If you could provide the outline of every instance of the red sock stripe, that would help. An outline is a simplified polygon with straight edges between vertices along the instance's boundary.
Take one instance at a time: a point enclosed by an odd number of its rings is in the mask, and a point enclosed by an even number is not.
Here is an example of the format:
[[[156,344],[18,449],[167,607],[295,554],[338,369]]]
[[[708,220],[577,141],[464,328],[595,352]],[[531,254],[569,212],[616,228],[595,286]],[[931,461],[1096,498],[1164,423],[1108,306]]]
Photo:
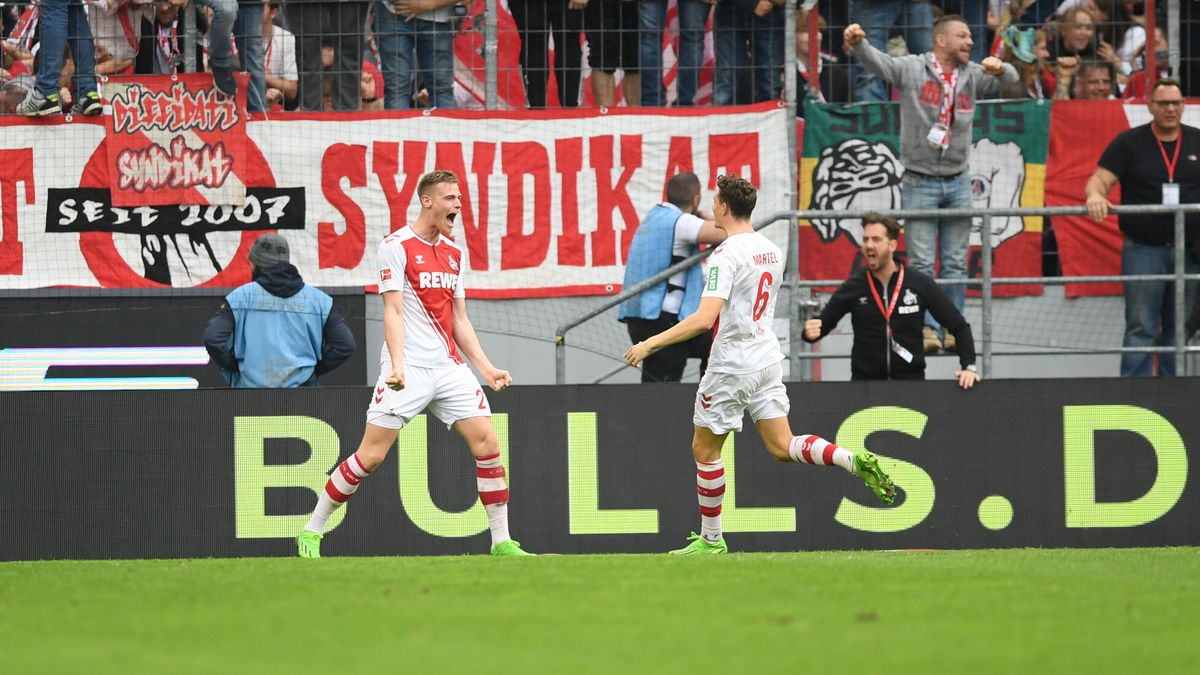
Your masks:
[[[723,468],[713,471],[708,471],[698,470],[697,474],[700,479],[707,480],[713,480],[724,477],[724,472]]]
[[[711,507],[707,507],[701,506],[700,509],[701,516],[712,517],[720,516],[722,508],[721,506]]]
[[[505,478],[505,468],[501,466],[499,467],[485,468],[481,467],[477,467],[477,478]]]
[[[367,470],[359,458],[358,458],[356,453],[353,453],[348,459],[354,461],[355,465],[361,473],[368,476],[371,472]]]
[[[509,489],[504,490],[479,492],[481,502],[485,505],[504,503],[509,501]]]
[[[707,497],[715,497],[722,496],[725,492],[725,485],[715,488],[705,488],[697,485],[697,493],[702,496]]]
[[[330,479],[325,486],[325,492],[332,500],[338,503],[344,503],[349,499],[350,495],[341,493],[334,485]]]
[[[801,453],[803,461],[810,464],[815,464],[811,454],[812,445],[817,437],[814,436],[808,436],[803,439],[802,444]]]
[[[838,446],[834,445],[833,443],[829,443],[823,452],[823,464],[831,467],[834,463],[833,459],[834,457],[834,453]]]
[[[481,457],[477,457],[476,460],[477,463],[485,462],[494,460],[498,460],[501,454],[497,453],[492,455]]]
[[[356,486],[361,482],[361,478],[357,476],[349,465],[349,460],[342,462],[339,466],[339,470],[344,479],[351,485]]]

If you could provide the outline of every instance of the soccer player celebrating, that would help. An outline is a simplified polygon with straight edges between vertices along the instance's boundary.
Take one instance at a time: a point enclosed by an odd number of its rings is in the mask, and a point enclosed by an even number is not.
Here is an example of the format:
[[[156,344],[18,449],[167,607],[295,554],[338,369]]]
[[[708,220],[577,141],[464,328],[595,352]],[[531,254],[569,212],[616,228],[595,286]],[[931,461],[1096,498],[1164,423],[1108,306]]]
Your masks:
[[[395,231],[383,240],[378,253],[379,289],[383,299],[385,343],[381,352],[381,373],[369,404],[364,434],[358,450],[333,470],[309,522],[296,539],[300,557],[317,558],[326,520],[355,493],[363,479],[382,463],[404,425],[426,408],[463,437],[476,461],[477,487],[488,517],[492,540],[491,555],[530,556],[509,536],[507,510],[509,494],[487,397],[464,361],[466,356],[496,393],[505,389],[513,382],[508,372],[495,367],[485,355],[466,311],[461,248],[448,238],[463,205],[457,175],[448,171],[434,171],[422,177],[416,189],[422,206],[420,216],[408,227]]]
[[[757,191],[749,182],[735,175],[720,176],[712,207],[716,225],[729,236],[710,256],[707,282],[698,310],[671,328],[631,347],[624,357],[634,367],[656,350],[691,338],[717,325],[708,369],[699,385],[693,420],[695,429],[692,446],[697,468],[697,490],[702,522],[701,534],[692,534],[689,545],[672,554],[726,553],[728,549],[722,537],[721,511],[725,482],[721,451],[728,432],[741,429],[743,414],[748,410],[769,452],[778,460],[830,466],[834,464],[863,479],[883,502],[890,505],[895,500],[895,486],[870,452],[852,453],[815,435],[793,436],[787,417],[790,406],[782,380],[782,353],[772,328],[778,284],[783,274],[784,256],[778,247],[752,229],[750,217],[756,203]]]

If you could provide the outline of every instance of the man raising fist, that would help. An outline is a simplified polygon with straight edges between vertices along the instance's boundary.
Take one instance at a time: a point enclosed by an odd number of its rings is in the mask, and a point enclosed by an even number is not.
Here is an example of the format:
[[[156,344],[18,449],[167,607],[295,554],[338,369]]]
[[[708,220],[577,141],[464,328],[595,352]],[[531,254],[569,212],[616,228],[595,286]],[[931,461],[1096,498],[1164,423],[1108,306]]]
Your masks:
[[[970,29],[961,15],[943,15],[933,26],[933,50],[924,54],[891,57],[870,44],[859,24],[852,24],[844,30],[844,41],[864,67],[894,86],[900,92],[900,158],[906,169],[900,189],[903,209],[970,208],[973,200],[968,170],[976,95],[999,92],[1003,85],[1016,83],[1020,77],[1013,66],[990,56],[977,65],[969,60],[973,41]],[[965,278],[971,218],[958,218],[908,218],[905,224],[907,250],[911,267],[931,277],[940,250],[942,278]],[[932,316],[927,315],[922,344],[928,354],[943,348],[941,327]],[[961,314],[966,286],[954,285],[945,290]],[[943,347],[948,351],[956,350],[956,339],[948,334]]]

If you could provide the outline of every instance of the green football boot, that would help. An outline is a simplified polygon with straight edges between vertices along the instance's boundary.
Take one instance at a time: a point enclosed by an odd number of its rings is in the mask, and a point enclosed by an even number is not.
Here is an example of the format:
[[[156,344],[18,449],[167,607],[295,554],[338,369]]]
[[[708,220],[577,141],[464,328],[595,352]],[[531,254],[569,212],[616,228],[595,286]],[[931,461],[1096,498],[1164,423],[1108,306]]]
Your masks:
[[[716,554],[724,554],[728,552],[728,548],[723,538],[718,539],[716,542],[711,543],[706,540],[700,535],[693,532],[689,537],[690,542],[685,548],[670,551],[669,553],[673,555]]]
[[[490,554],[495,556],[521,557],[526,556],[536,556],[536,554],[524,551],[516,540],[507,540],[495,545],[491,548]]]
[[[869,452],[860,452],[853,455],[854,474],[863,479],[864,483],[887,505],[892,505],[896,496],[894,483],[890,478],[880,467],[876,456]]]
[[[320,545],[323,535],[309,530],[302,530],[296,540],[298,553],[299,557],[306,558],[320,558]]]

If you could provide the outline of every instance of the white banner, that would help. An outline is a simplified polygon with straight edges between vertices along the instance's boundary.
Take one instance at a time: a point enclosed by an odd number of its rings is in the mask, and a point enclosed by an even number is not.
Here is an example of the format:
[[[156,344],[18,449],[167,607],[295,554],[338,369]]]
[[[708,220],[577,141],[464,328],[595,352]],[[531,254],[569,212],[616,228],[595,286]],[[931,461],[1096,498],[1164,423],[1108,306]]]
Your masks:
[[[458,172],[466,204],[454,237],[467,248],[469,296],[494,298],[605,294],[620,291],[626,249],[641,215],[662,199],[666,179],[683,170],[700,176],[707,211],[718,175],[736,172],[760,187],[756,218],[790,208],[786,110],[770,103],[748,108],[674,112],[639,110],[483,113],[466,111],[345,115],[298,115],[248,122],[245,156],[233,158],[248,187],[244,206],[113,207],[108,182],[103,125],[92,120],[34,122],[0,120],[0,288],[236,286],[249,280],[246,252],[262,231],[280,231],[291,243],[292,260],[307,282],[320,286],[366,286],[374,283],[377,242],[420,214],[414,188],[421,175],[436,168]],[[786,224],[767,230],[782,247],[786,242]]]

